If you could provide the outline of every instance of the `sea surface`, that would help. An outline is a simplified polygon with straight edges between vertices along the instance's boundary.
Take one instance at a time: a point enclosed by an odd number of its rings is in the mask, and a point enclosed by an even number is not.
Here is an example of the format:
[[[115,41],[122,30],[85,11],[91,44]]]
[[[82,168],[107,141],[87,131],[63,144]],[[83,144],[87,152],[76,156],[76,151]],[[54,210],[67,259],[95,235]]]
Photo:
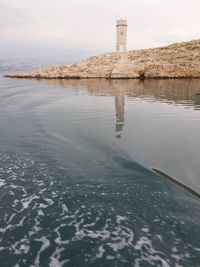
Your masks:
[[[80,267],[195,267],[200,266],[200,200],[198,196],[200,192],[200,80],[118,80],[40,80],[12,79],[0,77],[0,267]],[[179,185],[167,179],[168,175],[178,181]],[[188,187],[183,189],[182,184]]]

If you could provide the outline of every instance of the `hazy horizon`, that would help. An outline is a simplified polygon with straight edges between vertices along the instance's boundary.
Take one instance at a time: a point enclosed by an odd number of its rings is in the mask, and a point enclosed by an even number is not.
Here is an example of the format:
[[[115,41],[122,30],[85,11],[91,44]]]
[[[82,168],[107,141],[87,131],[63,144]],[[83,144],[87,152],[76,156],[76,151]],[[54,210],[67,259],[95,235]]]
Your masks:
[[[128,50],[155,47],[177,42],[200,38],[200,18],[198,12],[200,9],[200,4],[199,0],[164,0],[161,5],[160,0],[141,0],[139,1],[127,0],[123,2],[111,0],[108,2],[104,0],[99,1],[85,0],[86,1],[76,0],[71,1],[61,0],[58,2],[51,0],[31,0],[27,1],[23,0],[0,0],[0,22],[2,26],[0,32],[1,43],[0,44],[0,60],[12,59],[31,58],[51,59],[56,58],[61,61],[66,59],[66,62],[83,58],[92,55],[115,51],[115,26],[116,20],[122,17],[128,20]]]

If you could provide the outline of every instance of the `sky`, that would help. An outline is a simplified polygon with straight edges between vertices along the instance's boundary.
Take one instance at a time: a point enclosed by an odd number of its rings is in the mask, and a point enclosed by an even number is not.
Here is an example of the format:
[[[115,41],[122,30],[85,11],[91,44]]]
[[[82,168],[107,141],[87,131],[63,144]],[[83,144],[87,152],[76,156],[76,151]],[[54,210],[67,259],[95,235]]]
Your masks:
[[[116,33],[116,20],[121,18],[128,19],[128,50],[161,46],[172,43],[194,39],[200,39],[200,0],[93,0],[0,0],[0,59],[31,58],[35,57],[40,58],[56,58],[67,62],[93,55],[115,51]]]

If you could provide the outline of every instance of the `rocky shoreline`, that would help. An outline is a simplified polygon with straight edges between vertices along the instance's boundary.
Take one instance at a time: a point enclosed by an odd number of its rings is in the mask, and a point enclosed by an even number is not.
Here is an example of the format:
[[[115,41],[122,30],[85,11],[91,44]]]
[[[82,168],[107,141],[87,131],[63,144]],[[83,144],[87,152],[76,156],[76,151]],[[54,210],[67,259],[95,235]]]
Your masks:
[[[164,79],[171,78],[200,78],[200,40],[195,40],[190,42],[178,43],[163,47],[150,49],[138,50],[120,53],[109,53],[89,58],[78,63],[58,66],[46,68],[30,72],[22,73],[23,72],[5,75],[5,77],[15,78],[40,79],[73,79],[92,78],[121,79],[133,79],[160,78]]]

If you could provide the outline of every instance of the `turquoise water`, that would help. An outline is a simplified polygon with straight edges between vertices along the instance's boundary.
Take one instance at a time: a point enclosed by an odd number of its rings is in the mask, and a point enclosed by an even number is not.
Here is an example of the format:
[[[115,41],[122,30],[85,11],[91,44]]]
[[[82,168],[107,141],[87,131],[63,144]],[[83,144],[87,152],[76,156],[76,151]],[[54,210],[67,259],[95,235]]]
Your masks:
[[[153,169],[159,170],[200,193],[200,80],[131,81],[127,80],[114,81],[100,80],[49,80],[45,81],[9,79],[1,78],[0,85],[0,266],[31,266],[112,267],[185,266],[200,266],[200,200],[179,186],[156,174]]]

